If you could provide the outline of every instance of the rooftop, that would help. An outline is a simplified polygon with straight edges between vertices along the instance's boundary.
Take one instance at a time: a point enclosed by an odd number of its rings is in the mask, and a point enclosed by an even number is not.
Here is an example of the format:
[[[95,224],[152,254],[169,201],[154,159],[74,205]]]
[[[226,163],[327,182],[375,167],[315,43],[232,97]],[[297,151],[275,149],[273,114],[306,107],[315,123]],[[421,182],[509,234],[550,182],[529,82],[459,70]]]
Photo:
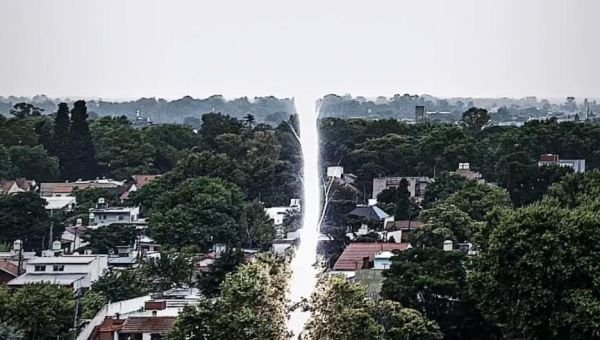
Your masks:
[[[377,253],[385,251],[402,251],[408,249],[409,243],[351,243],[346,248],[341,255],[334,266],[333,270],[338,271],[352,271],[361,269],[369,269],[367,268],[363,268],[364,259],[368,258],[368,262],[371,263]]]
[[[352,215],[365,218],[369,220],[375,220],[380,221],[390,217],[389,215],[377,206],[372,206],[359,205],[355,209],[351,211],[348,215]]]
[[[38,283],[45,282],[60,285],[70,285],[81,279],[85,278],[88,274],[81,273],[57,274],[59,273],[49,274],[36,274],[26,273],[12,280],[7,284],[10,286],[19,286],[27,284]]]
[[[392,221],[388,222],[385,226],[387,230],[403,230],[414,229],[418,229],[423,227],[424,223],[420,221],[415,221],[402,220],[398,221]]]
[[[46,257],[36,257],[30,260],[27,264],[88,264],[95,260],[99,256],[93,255],[95,256],[77,255],[70,255],[68,256]]]
[[[122,333],[136,334],[143,333],[154,333],[165,334],[169,332],[174,326],[176,318],[174,317],[165,317],[151,316],[149,317],[128,317],[119,332]]]
[[[7,261],[0,261],[0,270],[5,272],[15,277],[18,275],[18,266],[11,262]]]

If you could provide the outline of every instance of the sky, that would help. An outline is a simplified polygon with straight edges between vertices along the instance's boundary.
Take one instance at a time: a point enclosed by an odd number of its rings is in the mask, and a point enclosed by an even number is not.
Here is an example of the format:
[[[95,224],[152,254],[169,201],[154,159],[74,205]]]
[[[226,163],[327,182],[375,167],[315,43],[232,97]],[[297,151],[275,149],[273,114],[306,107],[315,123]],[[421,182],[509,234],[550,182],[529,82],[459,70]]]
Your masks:
[[[442,96],[513,97],[529,96],[563,98],[569,95],[580,97],[600,97],[600,0],[305,0],[297,1],[275,0],[164,0],[1,0],[0,5],[0,95],[34,95],[96,97],[111,99],[147,97],[177,98],[186,95],[200,98],[219,93],[227,97],[271,95],[292,96],[333,93],[371,96],[410,93]]]

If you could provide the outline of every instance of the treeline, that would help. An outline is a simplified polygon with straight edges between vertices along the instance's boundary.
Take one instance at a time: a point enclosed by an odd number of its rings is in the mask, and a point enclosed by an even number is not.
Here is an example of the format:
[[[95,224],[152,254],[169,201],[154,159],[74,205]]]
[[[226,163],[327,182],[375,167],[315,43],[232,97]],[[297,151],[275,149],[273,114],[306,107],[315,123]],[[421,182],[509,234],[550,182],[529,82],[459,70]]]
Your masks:
[[[136,113],[139,109],[142,116],[150,119],[155,123],[188,123],[193,125],[199,124],[202,114],[209,112],[220,112],[241,119],[248,114],[255,116],[258,122],[276,125],[287,119],[294,111],[291,99],[282,99],[271,96],[250,98],[246,97],[227,99],[220,95],[215,95],[202,99],[187,96],[174,100],[168,100],[160,98],[144,98],[128,101],[109,101],[100,99],[87,101],[91,117],[96,118],[104,116],[124,116],[133,121],[136,117]],[[8,113],[16,103],[30,103],[43,110],[42,112],[52,113],[61,101],[71,105],[76,101],[55,99],[42,95],[31,98],[21,97],[0,97],[0,113]]]
[[[507,189],[514,204],[520,206],[540,199],[547,187],[568,172],[568,168],[538,167],[537,162],[542,154],[550,153],[559,154],[561,159],[586,159],[586,169],[600,168],[600,159],[596,153],[600,148],[600,124],[573,122],[559,123],[555,120],[527,122],[523,127],[490,127],[482,129],[463,121],[464,125],[426,124],[409,125],[393,120],[372,121],[353,119],[324,118],[320,121],[321,139],[321,158],[324,166],[341,164],[346,172],[358,175],[358,188],[362,191],[364,186],[368,198],[373,178],[381,176],[435,176],[445,171],[455,171],[461,162],[469,162],[472,170],[481,172],[484,178]],[[485,126],[479,122],[479,127]]]
[[[564,113],[574,115],[578,113],[587,113],[589,108],[590,115],[600,113],[600,104],[595,101],[582,100],[578,103],[574,97],[567,97],[564,103],[560,104],[552,103],[545,99],[539,100],[535,97],[527,97],[518,99],[508,98],[479,98],[459,97],[445,99],[427,95],[396,94],[390,97],[380,96],[376,98],[354,97],[347,95],[342,96],[331,94],[323,98],[320,110],[322,117],[381,119],[415,120],[415,106],[424,106],[426,111],[430,113],[427,120],[444,123],[452,123],[460,120],[463,112],[474,107],[483,108],[492,111],[491,118],[494,123],[512,121],[524,122],[533,117],[538,118]]]

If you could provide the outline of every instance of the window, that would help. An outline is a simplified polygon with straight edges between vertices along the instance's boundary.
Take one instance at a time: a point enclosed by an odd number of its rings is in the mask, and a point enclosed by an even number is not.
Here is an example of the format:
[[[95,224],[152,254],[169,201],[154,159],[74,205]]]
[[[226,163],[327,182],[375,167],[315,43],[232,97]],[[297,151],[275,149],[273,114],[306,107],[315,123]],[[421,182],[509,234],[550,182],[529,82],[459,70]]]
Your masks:
[[[37,272],[44,272],[46,270],[46,266],[44,265],[37,265],[34,267],[34,271]]]
[[[53,271],[56,272],[63,272],[64,270],[64,265],[54,265],[53,267]]]
[[[124,220],[124,216],[123,215],[119,215],[118,218],[119,221]]]

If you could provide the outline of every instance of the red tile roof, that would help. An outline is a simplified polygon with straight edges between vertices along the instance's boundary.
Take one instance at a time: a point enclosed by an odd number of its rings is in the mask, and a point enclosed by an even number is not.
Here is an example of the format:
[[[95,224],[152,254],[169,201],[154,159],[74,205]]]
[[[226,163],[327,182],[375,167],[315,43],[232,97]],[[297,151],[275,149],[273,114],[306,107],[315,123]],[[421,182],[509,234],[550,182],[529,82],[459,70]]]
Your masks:
[[[399,221],[388,222],[385,229],[389,230],[408,230],[409,228],[409,221],[407,220],[401,220]],[[410,221],[410,229],[417,229],[423,227],[424,223],[420,221],[418,221],[412,220],[414,221]]]
[[[19,276],[18,275],[18,266],[10,262],[6,261],[0,261],[0,270],[1,270],[15,277]]]
[[[121,329],[119,333],[134,333],[132,334],[141,333],[154,333],[165,334],[172,330],[174,326],[176,318],[174,317],[162,317],[154,316],[156,317],[149,316],[151,317],[128,317]]]
[[[137,189],[140,189],[148,183],[160,176],[161,175],[133,175],[132,177],[136,185]]]
[[[352,271],[362,269],[368,269],[363,267],[363,259],[368,257],[370,263],[373,261],[375,254],[381,251],[402,251],[407,249],[409,244],[407,243],[351,243],[346,248],[339,258],[334,266],[333,270],[338,271]]]

